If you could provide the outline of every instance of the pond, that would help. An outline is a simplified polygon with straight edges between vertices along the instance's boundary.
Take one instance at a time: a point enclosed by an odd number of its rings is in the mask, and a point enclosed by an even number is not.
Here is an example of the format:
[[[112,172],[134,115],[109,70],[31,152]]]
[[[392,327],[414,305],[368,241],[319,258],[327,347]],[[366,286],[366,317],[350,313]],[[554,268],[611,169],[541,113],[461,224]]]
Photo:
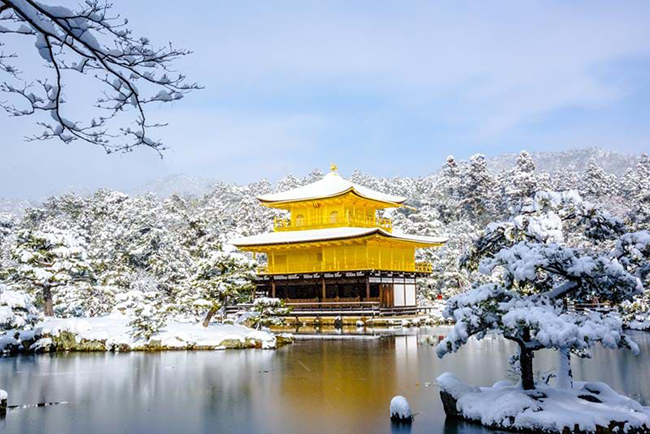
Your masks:
[[[435,379],[442,372],[451,371],[464,381],[487,386],[507,376],[508,356],[514,352],[513,345],[494,335],[480,341],[472,341],[458,353],[438,360],[433,347],[423,342],[426,336],[443,336],[450,328],[438,327],[387,333],[379,339],[303,340],[277,350],[241,350],[200,352],[122,353],[77,353],[0,358],[0,387],[10,392],[10,404],[21,404],[25,407],[10,409],[0,423],[0,432],[13,433],[174,433],[380,433],[384,432],[469,433],[494,432],[473,425],[446,422]],[[635,332],[632,336],[642,349],[642,355],[634,356],[628,352],[595,348],[592,359],[572,360],[576,379],[606,381],[615,389],[648,405],[650,401],[650,333]],[[405,395],[417,415],[411,428],[391,426],[388,413],[390,399],[397,394]],[[538,371],[550,370],[556,363],[555,352],[540,352],[535,361]],[[42,407],[32,406],[39,403],[59,403]]]

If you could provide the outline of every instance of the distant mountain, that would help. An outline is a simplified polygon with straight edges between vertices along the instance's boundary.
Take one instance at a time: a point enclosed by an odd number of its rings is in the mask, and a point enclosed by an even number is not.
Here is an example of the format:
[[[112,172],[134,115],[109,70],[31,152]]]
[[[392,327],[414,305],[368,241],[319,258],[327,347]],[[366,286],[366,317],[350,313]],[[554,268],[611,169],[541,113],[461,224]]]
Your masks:
[[[0,214],[6,214],[19,215],[23,213],[25,209],[36,205],[36,202],[28,200],[23,199],[11,198],[0,198]]]
[[[72,184],[65,187],[49,191],[46,195],[41,198],[40,201],[43,201],[50,197],[61,196],[67,194],[74,194],[80,196],[87,196],[92,194],[97,190],[90,187],[85,186],[81,185],[76,185]]]
[[[609,151],[597,148],[585,148],[554,152],[531,152],[538,171],[545,171],[552,174],[570,165],[574,166],[577,172],[583,171],[589,158],[594,157],[603,169],[618,176],[623,175],[628,168],[635,167],[639,159],[639,155],[629,155],[613,151]],[[125,191],[126,194],[137,195],[151,193],[161,198],[166,198],[176,193],[186,196],[197,198],[212,192],[220,185],[229,183],[220,183],[218,179],[179,174],[160,178]],[[513,153],[488,158],[488,168],[494,173],[514,167],[519,153]],[[29,206],[37,206],[39,202],[17,199],[8,199],[0,198],[0,213],[20,213]],[[53,192],[49,196],[72,192],[81,195],[93,194],[94,190],[79,186],[71,186],[67,188]],[[365,181],[373,185],[373,181],[377,181],[381,178],[370,177]],[[308,181],[293,179],[296,184]],[[423,174],[412,174],[413,179]],[[386,190],[391,190],[391,186],[385,186]],[[279,183],[287,182],[286,178]],[[407,182],[404,188],[409,189]]]
[[[184,196],[195,197],[200,197],[212,191],[212,187],[219,181],[215,179],[179,174],[157,179],[127,191],[127,193],[135,195],[150,193],[162,198],[168,197],[176,193]]]
[[[569,165],[573,165],[578,172],[583,171],[589,158],[594,157],[602,168],[608,172],[620,176],[624,174],[627,168],[631,167],[635,167],[639,159],[639,155],[629,155],[613,151],[609,151],[597,148],[585,148],[564,151],[552,152],[532,152],[530,153],[535,163],[537,170],[553,173]],[[510,169],[515,165],[518,154],[512,153],[488,158],[488,167],[493,173],[497,173],[505,169]]]

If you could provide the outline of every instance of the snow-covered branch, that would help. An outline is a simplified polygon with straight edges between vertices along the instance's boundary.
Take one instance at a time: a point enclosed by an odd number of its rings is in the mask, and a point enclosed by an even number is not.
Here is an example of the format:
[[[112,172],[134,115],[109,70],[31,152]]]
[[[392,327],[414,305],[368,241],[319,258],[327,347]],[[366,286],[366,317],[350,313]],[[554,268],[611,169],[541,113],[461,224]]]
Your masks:
[[[185,75],[174,73],[171,68],[174,61],[191,52],[175,48],[171,44],[155,48],[146,37],[136,37],[128,26],[127,20],[111,14],[111,3],[98,0],[87,0],[75,10],[60,6],[50,6],[34,0],[0,0],[0,34],[6,36],[35,37],[35,48],[52,72],[51,77],[29,81],[23,79],[22,74],[11,62],[17,54],[0,52],[0,70],[12,80],[0,83],[0,90],[14,97],[13,101],[1,102],[0,106],[12,116],[28,116],[40,113],[48,114],[51,119],[37,122],[45,129],[42,133],[28,138],[35,141],[57,138],[67,143],[78,140],[103,147],[108,152],[129,151],[138,146],[145,146],[161,152],[165,145],[149,136],[149,129],[164,125],[148,121],[145,109],[146,104],[177,101],[190,91],[201,88],[195,83],[187,83]],[[69,119],[64,112],[64,89],[74,83],[74,74],[88,75],[99,81],[104,88],[95,102],[95,107],[104,113],[92,116],[85,122]],[[131,121],[124,121],[119,117],[123,115],[132,117]]]

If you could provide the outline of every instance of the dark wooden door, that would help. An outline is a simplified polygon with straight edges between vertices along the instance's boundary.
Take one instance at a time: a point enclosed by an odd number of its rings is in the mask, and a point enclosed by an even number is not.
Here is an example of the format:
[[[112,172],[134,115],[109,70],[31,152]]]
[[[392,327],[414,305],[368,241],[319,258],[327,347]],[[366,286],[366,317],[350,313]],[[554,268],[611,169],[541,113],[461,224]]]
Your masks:
[[[388,283],[383,283],[379,285],[380,293],[380,299],[381,307],[393,307],[394,302],[393,299],[393,285]]]

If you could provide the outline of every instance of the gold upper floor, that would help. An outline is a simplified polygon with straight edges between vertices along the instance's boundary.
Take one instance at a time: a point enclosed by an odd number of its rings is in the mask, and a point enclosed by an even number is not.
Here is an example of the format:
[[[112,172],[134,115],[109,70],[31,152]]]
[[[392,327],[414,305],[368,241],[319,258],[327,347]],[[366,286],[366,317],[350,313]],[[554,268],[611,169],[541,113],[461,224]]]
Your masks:
[[[289,216],[285,218],[279,217],[274,218],[274,231],[289,231],[318,229],[342,227],[378,227],[392,233],[392,219],[377,217],[378,209],[386,208],[385,204],[361,198],[351,193],[349,193],[338,197],[312,200],[286,204],[283,208],[289,212]]]

